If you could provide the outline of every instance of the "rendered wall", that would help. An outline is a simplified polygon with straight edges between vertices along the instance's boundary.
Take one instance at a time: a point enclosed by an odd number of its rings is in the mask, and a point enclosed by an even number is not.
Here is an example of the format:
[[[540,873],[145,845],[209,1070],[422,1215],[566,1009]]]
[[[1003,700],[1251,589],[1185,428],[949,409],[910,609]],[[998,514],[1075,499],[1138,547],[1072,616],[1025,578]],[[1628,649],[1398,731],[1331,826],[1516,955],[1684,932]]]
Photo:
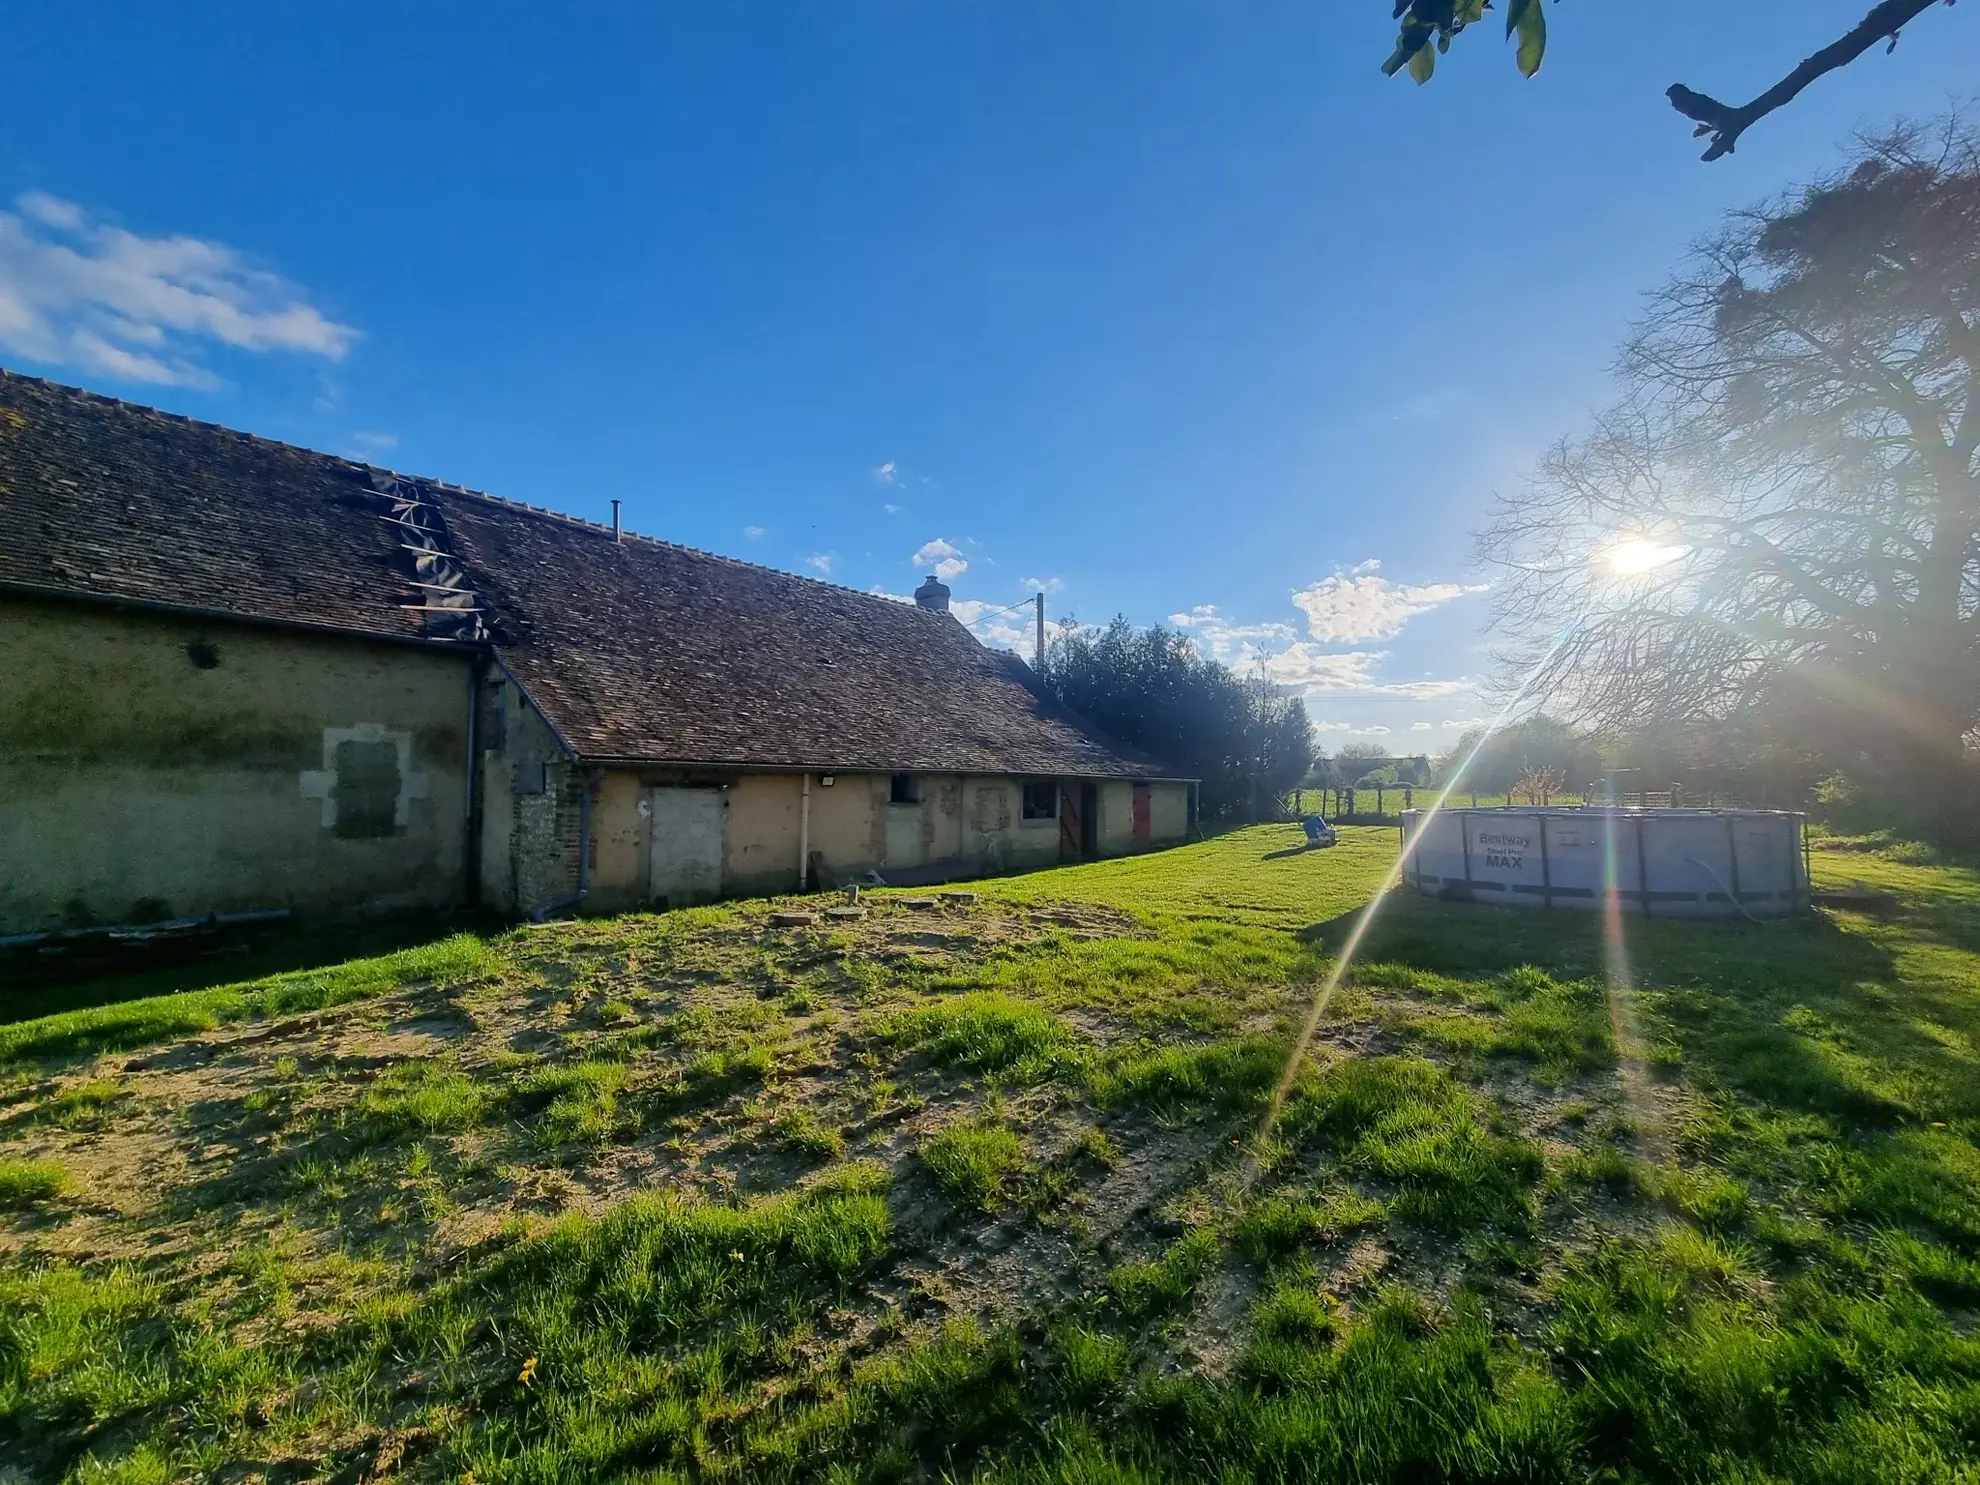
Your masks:
[[[1132,810],[1133,784],[1124,780],[1108,780],[1100,783],[1097,790],[1098,819],[1096,835],[1099,853],[1103,856],[1125,855],[1134,849]]]
[[[0,598],[0,934],[274,907],[315,915],[457,905],[464,893],[466,723],[472,661],[467,655],[96,606]]]
[[[738,894],[763,894],[796,890],[798,879],[800,780],[795,774],[742,775],[731,788],[724,879],[725,889]]]
[[[1172,844],[1187,838],[1189,824],[1189,785],[1185,783],[1157,782],[1150,785],[1150,844]]]
[[[1022,819],[1022,784],[1013,779],[935,774],[915,776],[915,802],[893,804],[889,775],[841,773],[827,786],[820,774],[810,777],[808,847],[817,869],[813,887],[831,888],[878,870],[892,883],[934,882],[1056,864],[1061,857],[1059,821]],[[653,903],[652,788],[719,787],[723,802],[721,893],[730,897],[796,891],[803,791],[800,774],[721,774],[657,768],[594,772],[586,912],[622,911]],[[484,892],[490,905],[526,915],[576,892],[579,808],[586,777],[573,764],[550,762],[550,787],[538,794],[513,794],[511,780],[544,774],[543,754],[557,745],[535,714],[515,710],[512,687],[508,722],[487,724],[506,744],[485,755]],[[1132,784],[1107,780],[1099,786],[1102,855],[1117,855],[1183,839],[1187,830],[1187,785],[1156,784],[1150,787],[1150,841],[1132,840]],[[517,884],[508,897],[496,898],[496,883],[507,879]]]

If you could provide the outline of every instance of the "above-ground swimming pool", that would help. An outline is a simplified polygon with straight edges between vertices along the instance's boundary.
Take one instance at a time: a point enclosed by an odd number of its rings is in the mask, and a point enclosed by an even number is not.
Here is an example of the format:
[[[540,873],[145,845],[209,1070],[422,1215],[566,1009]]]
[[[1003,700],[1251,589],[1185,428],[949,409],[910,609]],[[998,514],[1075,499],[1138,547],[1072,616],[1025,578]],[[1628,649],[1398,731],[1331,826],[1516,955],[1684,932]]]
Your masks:
[[[1406,878],[1423,894],[1451,899],[1553,907],[1599,908],[1612,889],[1622,908],[1655,916],[1786,916],[1808,906],[1808,883],[1800,814],[1760,810],[1654,809],[1631,810],[1596,807],[1409,810],[1402,815]]]

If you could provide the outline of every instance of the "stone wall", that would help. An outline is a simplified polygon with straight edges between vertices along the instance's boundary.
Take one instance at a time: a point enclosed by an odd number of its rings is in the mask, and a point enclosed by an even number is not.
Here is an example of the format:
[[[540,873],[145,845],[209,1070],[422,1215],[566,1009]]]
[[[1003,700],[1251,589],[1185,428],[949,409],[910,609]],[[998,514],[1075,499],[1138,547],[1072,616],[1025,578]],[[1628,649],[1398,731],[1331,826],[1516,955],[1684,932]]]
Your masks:
[[[279,907],[309,916],[457,906],[465,894],[467,717],[472,657],[460,653],[83,603],[0,598],[0,934]]]

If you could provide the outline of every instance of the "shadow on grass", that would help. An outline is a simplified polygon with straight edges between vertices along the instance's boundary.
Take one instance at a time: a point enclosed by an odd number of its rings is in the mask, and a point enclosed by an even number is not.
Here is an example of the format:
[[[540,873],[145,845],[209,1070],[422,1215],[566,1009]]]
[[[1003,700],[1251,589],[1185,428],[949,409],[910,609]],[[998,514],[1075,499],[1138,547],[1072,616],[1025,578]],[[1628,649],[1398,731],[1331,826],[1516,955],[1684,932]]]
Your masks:
[[[165,946],[156,951],[158,957],[104,966],[94,972],[72,973],[0,992],[0,1024],[17,1023],[63,1012],[228,985],[290,971],[316,969],[423,945],[462,932],[492,933],[508,926],[505,922],[421,914],[352,924],[267,927],[189,956]]]
[[[1963,992],[1958,978],[1924,979],[1903,968],[1884,934],[1820,915],[1778,924],[1624,919],[1634,1005],[1645,1035],[1667,1048],[1695,1086],[1732,1092],[1781,1111],[1812,1114],[1853,1126],[1886,1126],[1909,1121],[1980,1118],[1980,998]],[[1400,894],[1383,907],[1358,956],[1364,964],[1390,963],[1462,978],[1482,978],[1530,964],[1562,979],[1607,979],[1601,921],[1597,914],[1442,903]],[[1965,914],[1938,903],[1905,914],[1907,931],[1961,946],[1973,926]],[[1347,914],[1303,929],[1301,938],[1337,954],[1359,915]]]

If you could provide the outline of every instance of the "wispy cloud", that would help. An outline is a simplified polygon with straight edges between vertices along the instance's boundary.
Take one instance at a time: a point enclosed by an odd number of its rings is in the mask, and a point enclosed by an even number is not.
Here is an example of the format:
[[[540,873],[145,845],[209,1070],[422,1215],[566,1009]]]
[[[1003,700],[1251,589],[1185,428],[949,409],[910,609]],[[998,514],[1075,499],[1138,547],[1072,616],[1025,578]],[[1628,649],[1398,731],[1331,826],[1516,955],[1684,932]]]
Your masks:
[[[903,507],[894,503],[883,503],[883,508],[884,513],[890,516],[898,515],[902,512]]]
[[[1427,721],[1418,721],[1411,724],[1411,732],[1422,732],[1435,730],[1433,724]]]
[[[823,575],[830,575],[835,558],[833,553],[817,553],[805,558],[806,563]]]
[[[1291,625],[1275,622],[1243,624],[1226,615],[1215,605],[1203,604],[1169,616],[1169,622],[1179,629],[1188,631],[1206,647],[1214,658],[1228,662],[1245,662],[1255,657],[1259,645],[1290,642],[1297,637],[1297,632]]]
[[[31,360],[157,385],[212,386],[218,380],[199,358],[215,346],[250,352],[283,351],[339,360],[349,351],[359,332],[322,314],[298,287],[251,263],[243,254],[223,244],[187,236],[148,237],[100,221],[81,206],[41,192],[29,192],[17,198],[15,212],[0,211],[0,347]]]
[[[1412,617],[1460,597],[1484,591],[1487,585],[1440,584],[1396,585],[1378,575],[1379,561],[1370,560],[1292,593],[1292,602],[1306,614],[1311,639],[1328,642],[1348,642],[1393,636]]]
[[[742,533],[746,539],[754,541],[762,538],[766,533],[766,528],[759,525],[745,525]]]
[[[944,538],[934,538],[925,543],[912,555],[911,562],[918,567],[931,567],[936,576],[945,582],[967,570],[969,564],[957,547]]]
[[[898,484],[900,479],[895,461],[889,460],[877,466],[873,471],[873,477],[879,482],[885,484]]]
[[[1064,589],[1064,583],[1062,579],[1055,577],[1025,577],[1019,586],[1028,591],[1035,592],[1043,591],[1047,596],[1055,595]]]
[[[351,441],[356,447],[369,453],[381,453],[390,451],[398,446],[399,440],[397,436],[388,432],[372,430],[359,430],[352,433]]]

